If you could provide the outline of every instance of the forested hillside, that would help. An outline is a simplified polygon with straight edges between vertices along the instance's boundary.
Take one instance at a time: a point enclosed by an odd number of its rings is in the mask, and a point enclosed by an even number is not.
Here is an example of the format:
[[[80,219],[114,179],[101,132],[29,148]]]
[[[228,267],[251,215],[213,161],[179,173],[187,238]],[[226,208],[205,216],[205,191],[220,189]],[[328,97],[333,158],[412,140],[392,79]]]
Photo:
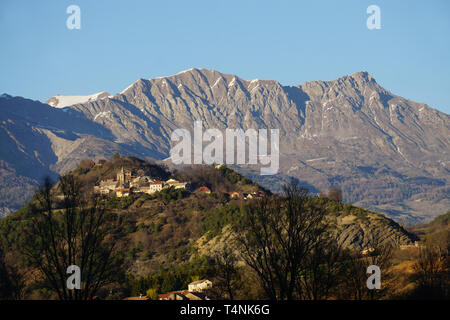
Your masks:
[[[306,190],[298,189],[294,197],[273,195],[247,178],[224,166],[199,166],[182,168],[176,171],[169,171],[166,167],[135,158],[116,155],[110,159],[98,162],[83,160],[78,167],[52,186],[48,184],[48,196],[55,219],[63,219],[69,213],[77,215],[77,210],[67,205],[67,190],[71,183],[80,187],[75,198],[91,197],[94,186],[104,179],[111,179],[123,168],[161,179],[174,178],[191,183],[190,190],[167,188],[153,194],[132,194],[127,197],[101,196],[94,202],[96,210],[102,213],[103,234],[105,241],[114,243],[113,258],[116,272],[108,285],[101,287],[97,294],[105,298],[119,298],[129,295],[144,294],[146,290],[152,288],[160,293],[186,288],[187,283],[200,278],[215,279],[216,284],[220,283],[219,261],[216,255],[226,250],[233,255],[239,268],[249,269],[236,241],[240,234],[249,234],[251,223],[248,218],[259,212],[275,215],[275,221],[282,221],[290,199],[299,199],[296,212],[299,226],[309,217],[317,220],[314,225],[323,229],[314,237],[315,241],[331,241],[336,248],[359,255],[364,250],[378,246],[397,248],[401,245],[412,244],[416,237],[409,233],[396,223],[380,214],[335,201],[331,195],[311,196]],[[2,260],[18,283],[11,285],[17,294],[30,298],[49,298],[56,296],[50,285],[30,258],[35,255],[34,244],[44,240],[38,238],[39,230],[32,227],[43,217],[42,192],[34,197],[26,206],[0,221],[0,234],[3,256]],[[262,298],[267,295],[259,285],[239,286],[235,296],[242,298],[249,297]],[[259,196],[251,199],[239,195],[254,194]],[[226,297],[225,293],[215,292],[216,297]],[[201,187],[206,187],[211,193],[201,192]],[[84,206],[84,201],[75,206],[80,209]],[[264,203],[266,212],[257,206]],[[244,272],[253,278],[253,272]]]

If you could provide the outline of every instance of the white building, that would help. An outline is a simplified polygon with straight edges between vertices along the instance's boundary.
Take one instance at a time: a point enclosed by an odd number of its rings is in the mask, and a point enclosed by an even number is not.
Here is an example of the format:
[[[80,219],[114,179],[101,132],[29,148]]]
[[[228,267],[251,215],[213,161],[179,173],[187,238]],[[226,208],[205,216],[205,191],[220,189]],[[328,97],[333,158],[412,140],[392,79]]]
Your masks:
[[[212,282],[208,280],[204,279],[205,280],[201,280],[195,281],[193,282],[188,285],[188,291],[193,292],[201,292],[205,290],[210,289],[212,286]]]
[[[153,181],[155,182],[150,182],[149,187],[149,191],[147,192],[151,194],[153,193],[161,191],[163,187],[163,182],[161,181]]]
[[[173,187],[175,189],[187,189],[187,182],[181,182],[174,179],[170,179],[165,182],[165,183],[167,187]]]

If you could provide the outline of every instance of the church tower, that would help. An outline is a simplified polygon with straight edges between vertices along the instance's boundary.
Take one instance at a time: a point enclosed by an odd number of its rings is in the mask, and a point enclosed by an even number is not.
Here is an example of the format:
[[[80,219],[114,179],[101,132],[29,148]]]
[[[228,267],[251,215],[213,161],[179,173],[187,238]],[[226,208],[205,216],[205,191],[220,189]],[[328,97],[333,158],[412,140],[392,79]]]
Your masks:
[[[120,185],[124,185],[125,181],[125,177],[124,168],[122,167],[120,172],[117,175],[117,181],[118,181]]]

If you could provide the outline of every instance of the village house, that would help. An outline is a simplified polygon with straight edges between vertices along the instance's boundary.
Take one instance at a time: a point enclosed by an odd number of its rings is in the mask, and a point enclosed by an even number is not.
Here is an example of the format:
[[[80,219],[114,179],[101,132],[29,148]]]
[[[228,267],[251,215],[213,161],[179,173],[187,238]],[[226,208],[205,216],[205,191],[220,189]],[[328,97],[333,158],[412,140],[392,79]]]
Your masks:
[[[161,191],[163,188],[163,182],[161,181],[154,181],[149,183],[149,189],[148,193],[150,194]]]
[[[212,288],[212,282],[206,279],[203,280],[195,281],[189,284],[188,285],[188,290],[173,291],[161,294],[158,294],[158,299],[161,300],[210,300],[204,291]],[[123,299],[125,300],[150,300],[147,296],[140,295],[139,297],[129,297]]]
[[[239,192],[234,191],[232,192],[227,193],[229,194],[230,199],[238,199],[242,198],[242,194]]]
[[[159,300],[209,300],[204,291],[212,288],[212,281],[205,279],[201,280],[195,281],[188,285],[188,290],[175,291],[162,294],[158,294]]]
[[[212,283],[210,280],[204,279],[205,280],[200,280],[192,282],[193,283],[188,284],[188,291],[193,292],[203,292],[203,291],[211,288],[212,287]]]
[[[165,182],[165,186],[169,187],[173,187],[175,189],[188,189],[187,185],[189,184],[186,182],[181,182],[174,179],[170,179]]]
[[[119,197],[128,197],[131,193],[129,188],[124,188],[122,189],[116,189],[116,196]]]
[[[200,193],[210,194],[211,192],[211,191],[208,187],[202,186],[204,187],[199,187],[196,191]]]
[[[106,179],[108,180],[101,181],[99,186],[98,187],[98,193],[106,195],[110,193],[115,191],[117,183],[118,182],[113,179]]]

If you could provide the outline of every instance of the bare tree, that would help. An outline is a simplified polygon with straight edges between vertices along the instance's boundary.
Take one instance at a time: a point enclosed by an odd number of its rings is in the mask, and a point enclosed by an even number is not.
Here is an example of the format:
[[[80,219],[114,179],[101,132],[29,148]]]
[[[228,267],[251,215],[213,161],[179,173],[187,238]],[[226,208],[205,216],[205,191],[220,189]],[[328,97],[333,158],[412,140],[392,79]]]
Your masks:
[[[60,178],[59,188],[62,193],[62,200],[58,207],[50,180],[46,179],[43,186],[36,196],[37,201],[31,208],[31,224],[24,234],[22,249],[31,266],[41,271],[50,288],[55,291],[59,299],[66,300],[91,299],[101,287],[113,281],[119,270],[118,258],[113,254],[114,243],[109,231],[104,209],[99,198],[90,198],[83,190],[82,184],[74,176],[70,174]],[[68,278],[67,269],[71,264],[79,267],[81,271],[82,287],[78,290],[69,290],[66,283]]]
[[[341,280],[343,271],[342,268],[342,261],[344,254],[344,252],[340,246],[334,241],[328,237],[324,237],[313,249],[306,257],[304,270],[300,278],[303,288],[303,298],[311,300],[328,299],[332,294],[332,290],[337,287]]]
[[[214,286],[220,298],[226,297],[230,300],[233,300],[235,296],[235,291],[241,286],[240,279],[239,270],[237,266],[237,258],[233,251],[229,246],[225,245],[224,247],[215,253],[214,257],[213,257],[216,269],[216,276]]]
[[[367,268],[369,265],[367,259],[360,254],[361,253],[355,251],[351,252],[347,251],[346,256],[344,260],[345,273],[343,277],[343,280],[340,286],[338,294],[338,299],[347,299],[360,300],[367,299],[369,294],[366,283],[368,275],[366,274]]]
[[[448,232],[445,239],[445,234],[440,234],[441,238],[439,242],[431,241],[427,242],[425,246],[420,248],[418,261],[414,264],[413,268],[415,272],[413,279],[418,286],[415,293],[416,296],[422,298],[446,298],[450,297],[450,258],[449,254],[450,244],[450,232]]]
[[[255,271],[268,298],[275,300],[284,300],[299,299],[302,295],[302,284],[300,280],[300,276],[305,265],[305,258],[318,244],[323,238],[326,228],[323,222],[325,212],[323,208],[314,204],[309,196],[308,191],[292,183],[284,186],[284,197],[273,197],[260,199],[245,207],[240,221],[235,224],[235,228],[242,258],[249,267]]]

